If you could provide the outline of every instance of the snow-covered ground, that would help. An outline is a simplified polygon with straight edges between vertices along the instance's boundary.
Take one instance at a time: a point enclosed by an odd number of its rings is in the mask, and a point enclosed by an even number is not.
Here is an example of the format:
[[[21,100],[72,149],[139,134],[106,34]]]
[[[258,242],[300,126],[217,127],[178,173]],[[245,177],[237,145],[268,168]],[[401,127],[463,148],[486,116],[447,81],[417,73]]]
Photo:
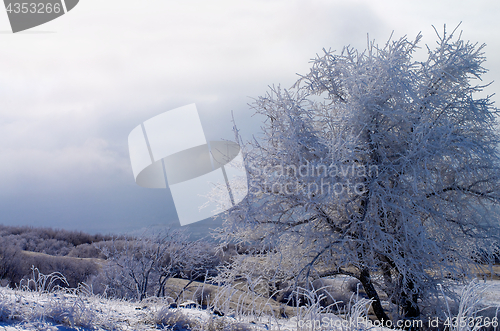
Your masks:
[[[483,303],[484,305],[495,306],[499,306],[500,304],[500,281],[498,280],[489,280],[485,281],[481,281],[480,284],[485,284],[486,287],[483,293],[482,297]]]
[[[52,293],[15,290],[0,286],[0,331],[39,330],[55,331],[72,330],[155,330],[162,329],[185,330],[286,330],[310,330],[307,321],[316,320],[322,320],[323,330],[332,330],[339,329],[332,326],[340,324],[342,320],[333,314],[320,314],[316,311],[303,311],[302,319],[298,317],[276,319],[271,317],[248,317],[226,316],[222,317],[194,307],[194,304],[176,308],[169,308],[170,302],[164,299],[152,298],[139,302],[134,302],[108,299],[93,295],[56,292]],[[500,306],[500,281],[481,282],[486,288],[482,295],[482,306]]]
[[[152,298],[137,302],[107,299],[98,296],[80,295],[59,292],[51,293],[45,293],[16,290],[0,287],[0,331],[37,330],[54,331],[59,330],[151,330],[166,329],[170,326],[174,326],[174,330],[204,329],[209,330],[224,330],[224,326],[232,325],[234,330],[268,330],[273,328],[263,317],[259,321],[248,317],[237,319],[233,316],[222,317],[208,312],[210,311],[195,308],[195,303],[185,305],[188,307],[169,308],[170,304],[168,300]],[[295,330],[294,325],[280,330]],[[283,324],[291,324],[286,319]],[[274,326],[279,325],[274,321]]]

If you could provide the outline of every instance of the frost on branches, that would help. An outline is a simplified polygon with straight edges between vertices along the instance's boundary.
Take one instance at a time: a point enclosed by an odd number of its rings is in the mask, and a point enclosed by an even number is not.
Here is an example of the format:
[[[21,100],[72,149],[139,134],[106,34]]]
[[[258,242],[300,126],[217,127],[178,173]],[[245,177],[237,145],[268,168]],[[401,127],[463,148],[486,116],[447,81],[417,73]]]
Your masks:
[[[310,72],[300,78],[291,89],[271,88],[267,95],[258,98],[253,105],[257,113],[267,116],[262,137],[245,146],[249,194],[244,201],[227,212],[224,227],[218,234],[226,242],[259,243],[258,249],[240,256],[225,272],[226,277],[261,277],[277,290],[281,284],[308,284],[311,279],[341,274],[353,276],[361,282],[367,295],[374,300],[373,309],[379,320],[389,318],[380,301],[382,295],[398,309],[390,318],[421,318],[421,306],[438,295],[437,284],[470,276],[488,262],[498,244],[499,164],[499,135],[495,127],[497,111],[489,97],[476,97],[488,85],[480,85],[480,75],[485,73],[483,47],[445,33],[438,37],[436,49],[427,48],[428,58],[424,63],[413,60],[421,35],[412,41],[405,37],[380,47],[372,43],[364,53],[347,47],[339,54],[328,50],[313,60]]]

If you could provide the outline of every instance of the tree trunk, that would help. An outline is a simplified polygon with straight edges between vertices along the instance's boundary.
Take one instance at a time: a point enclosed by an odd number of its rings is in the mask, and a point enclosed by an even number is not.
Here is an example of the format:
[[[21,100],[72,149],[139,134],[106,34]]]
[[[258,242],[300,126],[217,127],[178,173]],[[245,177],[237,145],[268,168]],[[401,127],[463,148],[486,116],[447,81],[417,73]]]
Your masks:
[[[164,274],[166,275],[161,275],[159,279],[159,287],[157,293],[157,297],[164,297],[165,295],[165,285],[167,281],[170,277],[171,276]]]
[[[365,291],[369,298],[369,299],[373,300],[372,307],[376,316],[380,322],[384,325],[391,319],[388,316],[384,311],[379,297],[377,293],[371,280],[370,274],[368,269],[364,267],[361,271],[359,279]]]
[[[402,305],[403,315],[405,320],[417,320],[420,316],[420,311],[418,305],[418,293],[413,292],[414,288],[414,284],[412,281],[408,281],[407,285],[407,289],[404,289],[402,293]],[[408,330],[417,330],[413,325],[404,329]],[[410,292],[411,293],[407,293],[407,291]],[[410,323],[407,324],[410,325]]]

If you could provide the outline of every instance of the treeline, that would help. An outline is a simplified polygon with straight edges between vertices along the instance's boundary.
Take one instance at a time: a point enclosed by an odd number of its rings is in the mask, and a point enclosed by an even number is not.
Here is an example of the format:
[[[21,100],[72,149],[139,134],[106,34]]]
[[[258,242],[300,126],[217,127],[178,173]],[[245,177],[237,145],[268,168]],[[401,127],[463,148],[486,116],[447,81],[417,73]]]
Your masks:
[[[0,225],[0,285],[15,288],[20,286],[32,277],[32,267],[36,267],[43,274],[59,272],[65,276],[70,287],[76,287],[82,282],[92,287],[94,293],[104,294],[111,297],[133,299],[143,299],[149,296],[164,296],[168,279],[175,277],[193,280],[203,280],[216,274],[217,266],[228,257],[216,256],[213,244],[200,240],[192,242],[182,230],[170,230],[158,231],[154,236],[134,237],[130,236],[92,235],[79,231],[58,230],[49,228],[15,227]],[[60,286],[69,286],[61,283]]]
[[[105,257],[94,244],[112,240],[113,236],[97,234],[93,235],[79,231],[69,231],[60,229],[44,228],[37,228],[25,226],[10,226],[0,225],[0,285],[8,285],[14,288],[20,285],[23,279],[31,277],[31,266],[37,267],[42,273],[47,274],[54,272],[60,272],[64,274],[71,286],[76,286],[80,283],[87,281],[92,275],[99,274],[99,260]]]
[[[25,226],[18,226],[20,227],[0,225],[0,234],[1,246],[13,246],[18,249],[26,251],[44,253],[49,255],[60,256],[89,257],[88,258],[99,257],[94,250],[89,250],[88,247],[94,243],[111,240],[113,237],[109,235],[105,235],[97,234],[93,235],[79,231],[69,231],[60,229],[44,228],[37,228]]]

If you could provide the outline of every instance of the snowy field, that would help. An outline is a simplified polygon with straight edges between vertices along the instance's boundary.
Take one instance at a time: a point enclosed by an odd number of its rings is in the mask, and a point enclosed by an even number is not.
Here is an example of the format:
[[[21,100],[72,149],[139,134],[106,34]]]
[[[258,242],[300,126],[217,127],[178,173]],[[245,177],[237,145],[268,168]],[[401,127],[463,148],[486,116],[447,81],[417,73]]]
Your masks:
[[[49,293],[41,291],[14,290],[8,288],[0,287],[0,331],[35,330],[155,330],[163,329],[176,330],[327,330],[353,330],[353,328],[334,327],[341,325],[343,320],[332,314],[322,314],[319,309],[302,310],[300,314],[289,319],[260,316],[238,316],[232,315],[220,316],[196,307],[194,302],[186,301],[177,308],[170,308],[171,300],[152,298],[137,302],[108,299],[86,293],[57,292]],[[483,289],[481,305],[485,307],[500,307],[500,280],[480,282]],[[358,309],[350,318],[355,319],[362,315],[364,309]],[[357,330],[365,329],[376,330],[381,328],[366,324]],[[321,320],[320,328],[311,326],[311,320]],[[456,289],[460,294],[461,288]]]
[[[98,296],[78,295],[67,293],[44,293],[15,290],[3,287],[0,290],[0,331],[30,330],[148,330],[170,329],[177,330],[241,330],[268,330],[272,329],[289,330],[295,330],[296,322],[284,319],[272,321],[268,318],[253,319],[248,317],[236,318],[232,316],[219,316],[208,311],[196,307],[196,303],[189,301],[180,304],[178,308],[170,308],[170,300],[152,298],[137,302],[107,299]]]

